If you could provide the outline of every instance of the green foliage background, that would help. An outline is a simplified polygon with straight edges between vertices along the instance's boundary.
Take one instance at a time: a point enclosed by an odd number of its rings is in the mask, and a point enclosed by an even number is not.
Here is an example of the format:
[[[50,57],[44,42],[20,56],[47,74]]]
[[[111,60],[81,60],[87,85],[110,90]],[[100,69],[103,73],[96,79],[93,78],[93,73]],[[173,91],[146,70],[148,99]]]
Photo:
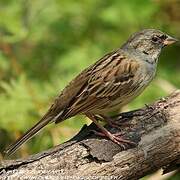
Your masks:
[[[8,144],[16,139],[24,132],[37,122],[46,111],[54,98],[72,78],[84,68],[91,64],[106,53],[120,46],[128,38],[130,34],[145,28],[156,28],[169,33],[175,37],[180,37],[180,4],[178,0],[128,0],[59,0],[0,0],[0,108],[0,147],[2,151]],[[170,93],[175,89],[180,88],[180,46],[177,44],[165,49],[160,58],[157,77],[151,85],[141,96],[124,108],[124,110],[132,109],[144,106],[145,103],[150,103],[157,99]],[[24,156],[47,149],[66,140],[74,135],[84,123],[90,123],[86,118],[78,116],[57,126],[51,125],[21,148],[21,150],[15,155]]]

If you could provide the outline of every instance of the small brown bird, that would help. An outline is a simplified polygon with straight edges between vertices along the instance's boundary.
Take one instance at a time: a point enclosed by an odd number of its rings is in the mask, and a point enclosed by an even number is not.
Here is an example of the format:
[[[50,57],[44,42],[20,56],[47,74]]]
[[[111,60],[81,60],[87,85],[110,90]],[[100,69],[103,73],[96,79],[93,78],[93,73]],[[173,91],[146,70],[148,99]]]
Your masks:
[[[155,76],[158,58],[163,47],[172,44],[178,40],[158,30],[152,29],[145,29],[131,36],[126,43],[114,51],[107,54],[92,65],[84,70],[67,85],[57,98],[47,112],[37,124],[29,130],[5,151],[9,156],[15,151],[26,141],[31,138],[45,126],[50,123],[55,122],[56,124],[65,120],[78,114],[84,114],[94,122],[101,131],[102,134],[118,144],[125,143],[132,143],[119,136],[111,133],[97,122],[96,116],[104,117],[105,122],[114,123],[109,121],[109,118],[106,118],[109,112],[119,109],[124,105],[130,102],[142,92],[149,84]]]

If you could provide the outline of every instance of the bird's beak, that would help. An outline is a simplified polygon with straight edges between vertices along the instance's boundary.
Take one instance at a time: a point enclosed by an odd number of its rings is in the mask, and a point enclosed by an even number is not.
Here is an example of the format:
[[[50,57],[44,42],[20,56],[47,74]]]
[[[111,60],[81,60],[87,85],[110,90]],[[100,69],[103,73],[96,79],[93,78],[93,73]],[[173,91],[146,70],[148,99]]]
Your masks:
[[[176,42],[178,42],[178,39],[176,39],[170,36],[168,36],[164,41],[163,43],[165,46],[170,45]]]

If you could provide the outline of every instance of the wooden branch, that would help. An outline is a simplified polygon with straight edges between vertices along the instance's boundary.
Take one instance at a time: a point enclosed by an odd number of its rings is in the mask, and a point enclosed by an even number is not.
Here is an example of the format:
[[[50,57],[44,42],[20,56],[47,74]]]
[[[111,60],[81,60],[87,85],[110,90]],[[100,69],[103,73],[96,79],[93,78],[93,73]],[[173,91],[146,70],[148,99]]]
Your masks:
[[[31,156],[27,159],[9,160],[1,162],[0,169],[0,176],[3,178],[18,179],[19,177],[29,179],[29,178],[38,179],[44,178],[51,179],[78,179],[82,178],[93,179],[119,179],[123,180],[130,179],[137,179],[157,170],[161,168],[165,168],[164,172],[168,172],[177,168],[179,168],[180,162],[180,91],[176,91],[168,97],[160,100],[151,105],[139,110],[121,114],[121,115],[112,118],[118,122],[131,123],[131,126],[122,127],[122,132],[124,137],[137,143],[137,146],[133,147],[125,146],[126,150],[110,141],[102,138],[96,137],[91,131],[92,129],[96,129],[95,125],[85,126],[82,129],[73,139],[61,145],[59,145],[47,151]],[[106,127],[112,132],[116,132],[120,130],[114,128]]]

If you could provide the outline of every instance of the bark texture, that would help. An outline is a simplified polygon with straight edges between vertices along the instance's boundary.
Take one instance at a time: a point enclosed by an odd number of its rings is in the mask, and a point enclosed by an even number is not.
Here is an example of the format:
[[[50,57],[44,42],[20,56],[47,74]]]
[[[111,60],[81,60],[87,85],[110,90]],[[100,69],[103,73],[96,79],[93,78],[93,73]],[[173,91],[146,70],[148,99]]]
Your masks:
[[[126,126],[121,126],[121,130],[123,137],[132,141],[136,142],[136,146],[130,146],[126,144],[122,147],[115,144],[109,140],[98,137],[93,134],[91,130],[97,130],[94,124],[88,126],[84,126],[78,134],[69,141],[61,145],[56,146],[49,150],[31,156],[26,159],[10,160],[2,161],[0,167],[0,178],[4,179],[9,178],[16,179],[20,178],[25,179],[87,179],[119,179],[123,180],[132,179],[138,179],[163,167],[165,173],[180,168],[180,91],[176,91],[169,96],[158,101],[151,105],[141,109],[121,114],[112,118],[119,123],[126,124]],[[110,131],[116,133],[120,131],[119,129],[106,126]],[[127,125],[128,122],[131,125]]]

